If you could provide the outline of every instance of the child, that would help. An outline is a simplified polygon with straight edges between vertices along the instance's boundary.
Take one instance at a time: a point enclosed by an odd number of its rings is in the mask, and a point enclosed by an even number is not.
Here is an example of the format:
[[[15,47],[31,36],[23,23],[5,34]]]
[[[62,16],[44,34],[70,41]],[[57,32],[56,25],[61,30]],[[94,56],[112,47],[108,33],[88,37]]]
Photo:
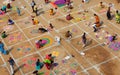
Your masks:
[[[72,38],[72,33],[69,31],[67,31],[65,35],[68,39]]]
[[[100,2],[100,7],[102,8],[106,7],[103,5],[103,2]]]
[[[6,32],[4,31],[1,35],[2,38],[6,38],[7,36]]]
[[[58,44],[59,46],[60,44],[61,38],[57,36],[55,36],[55,40]]]
[[[15,23],[10,19],[8,19],[8,23],[9,25],[13,25]]]
[[[51,14],[49,15],[54,15],[54,13],[53,9],[50,9],[49,13]]]

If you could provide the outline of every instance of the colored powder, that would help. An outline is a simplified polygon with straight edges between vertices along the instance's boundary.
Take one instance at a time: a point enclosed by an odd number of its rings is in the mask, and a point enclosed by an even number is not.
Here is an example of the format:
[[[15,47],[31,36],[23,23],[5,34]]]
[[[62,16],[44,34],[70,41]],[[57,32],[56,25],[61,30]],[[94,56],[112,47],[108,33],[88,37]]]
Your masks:
[[[54,3],[58,5],[59,4],[65,4],[65,0],[56,0]]]
[[[28,64],[30,64],[30,65],[34,62],[32,60],[28,60]]]
[[[25,50],[29,50],[28,51],[32,49],[28,48]]]
[[[18,48],[17,47],[17,51],[20,51],[22,49]]]
[[[44,72],[39,72],[38,75],[44,75]]]
[[[58,70],[54,70],[54,71],[57,75],[59,72]]]

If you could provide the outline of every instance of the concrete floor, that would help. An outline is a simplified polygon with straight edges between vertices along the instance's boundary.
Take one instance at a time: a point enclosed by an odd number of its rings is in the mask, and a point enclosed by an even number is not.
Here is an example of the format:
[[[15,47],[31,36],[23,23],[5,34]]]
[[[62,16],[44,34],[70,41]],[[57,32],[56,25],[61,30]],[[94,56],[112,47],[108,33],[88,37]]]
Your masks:
[[[120,10],[120,4],[118,4],[116,0],[91,0],[87,3],[81,3],[81,1],[76,0],[72,0],[73,2],[73,8],[70,13],[74,18],[73,20],[69,21],[66,20],[65,17],[69,12],[66,11],[65,6],[57,9],[58,10],[53,10],[57,13],[56,14],[52,16],[49,15],[49,9],[54,7],[50,4],[46,4],[45,5],[44,0],[35,0],[35,1],[37,5],[40,10],[39,11],[40,15],[36,17],[39,21],[40,23],[37,25],[33,25],[31,19],[31,15],[35,15],[32,11],[31,7],[30,6],[31,0],[16,0],[11,3],[13,7],[13,9],[12,10],[8,10],[8,13],[4,15],[0,15],[0,30],[5,30],[9,35],[7,38],[3,39],[0,36],[0,40],[5,44],[5,48],[8,49],[13,46],[13,48],[8,55],[6,55],[0,54],[0,75],[10,75],[11,72],[10,69],[8,61],[9,57],[11,57],[15,60],[16,66],[15,64],[15,69],[20,68],[15,74],[16,75],[32,75],[32,73],[35,69],[35,63],[38,58],[42,61],[44,60],[46,54],[52,53],[56,57],[54,62],[59,64],[56,66],[51,70],[47,70],[45,66],[38,72],[45,73],[40,75],[120,75],[120,47],[115,47],[119,49],[118,50],[114,50],[110,45],[102,45],[107,41],[106,37],[114,33],[118,35],[117,38],[118,39],[114,42],[120,42],[120,28],[119,26],[120,24],[116,24],[115,17],[111,20],[107,20],[106,13],[109,2],[114,4],[111,11],[113,16],[114,15],[116,10]],[[95,21],[93,14],[95,13],[99,16],[101,21],[103,21],[102,27],[100,31],[95,33],[93,30],[92,25]],[[39,49],[38,50],[35,46],[35,41],[41,39],[46,39],[50,42],[43,47]],[[53,23],[54,29],[51,29],[49,32],[45,33],[36,33],[36,30],[40,27],[44,27],[49,28],[49,23]],[[84,49],[82,46],[81,37],[84,32],[88,33],[87,34],[88,44]],[[72,39],[68,40],[65,36],[66,31],[67,31],[69,30],[71,31],[73,35]],[[58,46],[55,40],[55,36],[60,36],[61,38],[61,45]],[[10,18],[14,20],[15,24],[11,26],[8,26],[7,23],[8,18]],[[16,11],[15,8],[16,6],[20,7],[21,12],[21,16],[18,16]],[[100,10],[99,3],[101,1],[103,1],[105,8],[101,9]],[[70,56],[72,55],[75,57],[69,57],[71,58],[65,61],[64,62],[65,57]],[[0,6],[2,6],[3,1],[1,0],[0,1]],[[84,9],[88,11],[87,13],[83,11]],[[81,55],[81,52],[85,53],[85,55]],[[21,65],[26,64],[23,66]],[[50,0],[53,1],[55,0]]]

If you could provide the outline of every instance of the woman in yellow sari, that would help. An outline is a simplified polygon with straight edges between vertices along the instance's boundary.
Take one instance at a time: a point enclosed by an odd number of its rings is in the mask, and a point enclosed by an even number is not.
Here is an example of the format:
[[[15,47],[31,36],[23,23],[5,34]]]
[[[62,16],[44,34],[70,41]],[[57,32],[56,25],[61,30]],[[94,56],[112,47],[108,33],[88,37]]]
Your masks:
[[[119,23],[120,23],[120,12],[119,14],[118,10],[116,10],[115,19],[116,17],[116,22]]]

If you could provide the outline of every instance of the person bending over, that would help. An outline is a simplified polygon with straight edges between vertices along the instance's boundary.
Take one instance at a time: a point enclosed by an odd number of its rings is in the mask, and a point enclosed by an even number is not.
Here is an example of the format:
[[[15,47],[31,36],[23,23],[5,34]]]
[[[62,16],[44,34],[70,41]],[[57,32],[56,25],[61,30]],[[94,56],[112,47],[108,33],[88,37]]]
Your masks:
[[[8,23],[9,25],[13,25],[14,24],[13,20],[9,19],[8,18]]]
[[[48,32],[48,30],[44,28],[40,27],[42,28],[38,28],[38,31],[42,33]]]

